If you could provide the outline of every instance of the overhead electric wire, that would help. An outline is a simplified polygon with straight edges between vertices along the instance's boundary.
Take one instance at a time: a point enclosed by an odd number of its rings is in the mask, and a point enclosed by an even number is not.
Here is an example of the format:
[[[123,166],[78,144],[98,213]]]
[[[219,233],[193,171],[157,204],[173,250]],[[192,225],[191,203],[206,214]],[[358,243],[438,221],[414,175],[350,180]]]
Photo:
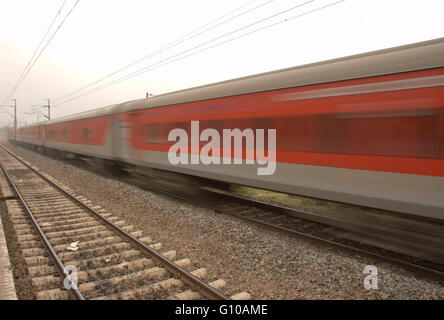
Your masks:
[[[5,106],[0,106],[2,109],[12,117],[14,118],[14,115],[10,112],[7,110]]]
[[[117,83],[122,81],[133,75],[137,76],[141,71],[174,58],[190,51],[194,50],[207,44],[218,40],[227,36],[245,29],[273,18],[280,15],[296,9],[300,7],[315,1],[317,0],[310,0],[300,4],[299,4],[290,8],[257,21],[240,28],[217,37],[186,50],[180,52],[176,54],[165,59],[148,66],[140,69],[129,74],[114,80],[112,80],[106,84],[103,85],[90,90],[82,94],[68,99],[64,101],[54,103],[53,106],[54,107],[64,104],[75,99],[79,98],[96,91],[100,89],[104,86],[108,87],[110,83],[116,82]],[[54,100],[57,101],[57,99]]]
[[[38,45],[35,49],[33,53],[26,66],[20,75],[13,88],[10,93],[5,100],[6,101],[10,100],[9,99],[24,79],[26,73],[39,49],[49,33],[53,25],[67,1],[68,0],[64,0],[64,1],[62,5],[53,19]]]
[[[235,19],[245,14],[249,13],[276,0],[269,0],[255,7],[249,9],[216,25],[206,28],[214,23],[247,6],[259,0],[253,0],[221,16],[186,34],[158,49],[135,61],[103,77],[84,86],[69,93],[54,99],[55,101],[62,100],[73,95],[82,91],[90,87],[98,84],[102,81],[115,75],[129,68],[142,62],[143,61],[159,54],[182,43],[198,36],[217,27]],[[203,31],[199,31],[203,29]]]
[[[77,5],[78,4],[80,0],[77,0],[73,7],[71,9],[59,25],[56,30],[51,37],[44,47],[40,52],[36,59],[34,61],[29,70],[32,68],[39,58],[43,52],[52,40],[59,30],[71,13]]]
[[[104,89],[110,86],[112,86],[121,82],[153,70],[175,62],[191,56],[199,53],[238,39],[246,36],[263,30],[274,26],[294,19],[326,8],[345,1],[347,0],[341,0],[309,11],[277,22],[254,30],[216,44],[209,47],[204,48],[184,56],[181,56],[171,61],[164,61],[170,59],[168,58],[158,63],[166,62],[165,63],[158,65],[153,68],[146,67],[138,71],[137,73],[129,75],[113,81],[109,83],[104,85],[103,87],[99,87],[99,89]],[[149,68],[147,71],[146,68]]]
[[[252,23],[240,28],[217,37],[213,39],[200,44],[189,49],[183,51],[170,57],[160,61],[152,65],[145,67],[127,75],[112,81],[118,81],[117,83],[130,78],[134,77],[147,71],[152,67],[177,57],[183,54],[194,50],[208,44],[230,35],[251,27],[258,24],[282,14],[286,13],[313,2],[317,0],[310,0],[303,3],[285,10]],[[196,54],[205,50],[198,50],[198,51],[180,58],[180,59],[175,59],[172,61],[176,61],[189,56]],[[228,42],[229,41],[225,41],[220,44]],[[209,47],[211,48],[215,46]]]
[[[246,36],[280,24],[312,13],[343,2],[346,0],[337,1],[308,11],[282,20],[257,29],[251,31],[208,47],[207,47],[184,56],[180,56],[185,53],[193,50],[237,32],[285,13],[312,2],[316,0],[311,0],[306,2],[285,10],[283,11],[250,24],[234,31],[232,31],[216,38],[181,52],[158,62],[122,77],[111,81],[97,88],[95,88],[82,94],[56,104],[52,106],[61,105],[80,98],[102,89],[106,88],[144,73],[161,67],[185,58],[210,49],[223,44]]]
[[[41,55],[47,47],[57,33],[68,17],[77,5],[80,0],[77,0],[73,7],[71,9],[59,25],[40,52],[34,60],[30,66],[29,65],[35,56],[42,43],[46,37],[53,24],[63,8],[67,0],[65,0],[63,3],[56,16],[53,20],[50,26],[33,54],[26,67],[22,73],[11,91],[5,100],[7,102],[10,98],[16,91],[29,73]]]

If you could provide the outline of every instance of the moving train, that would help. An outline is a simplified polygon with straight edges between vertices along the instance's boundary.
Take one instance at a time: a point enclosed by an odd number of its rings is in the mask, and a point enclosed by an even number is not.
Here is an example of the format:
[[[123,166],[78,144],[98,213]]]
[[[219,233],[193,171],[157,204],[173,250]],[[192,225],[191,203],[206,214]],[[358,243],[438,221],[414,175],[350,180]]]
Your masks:
[[[250,76],[109,106],[91,111],[25,126],[17,129],[16,142],[62,152],[73,157],[88,157],[123,170],[134,169],[147,176],[161,175],[165,181],[176,176],[199,180],[239,184],[316,198],[382,209],[444,220],[444,37],[433,40]],[[171,131],[178,128],[191,135],[192,121],[199,121],[200,131],[211,129],[222,137],[225,129],[275,130],[275,170],[269,175],[259,175],[257,169],[264,166],[255,152],[251,153],[244,144],[235,146],[242,149],[242,153],[224,153],[223,146],[211,150],[210,157],[241,158],[242,164],[214,163],[170,163],[171,147],[178,143],[168,138]],[[206,142],[198,141],[184,149],[188,156],[203,149]],[[268,140],[264,146],[256,145],[266,155]]]

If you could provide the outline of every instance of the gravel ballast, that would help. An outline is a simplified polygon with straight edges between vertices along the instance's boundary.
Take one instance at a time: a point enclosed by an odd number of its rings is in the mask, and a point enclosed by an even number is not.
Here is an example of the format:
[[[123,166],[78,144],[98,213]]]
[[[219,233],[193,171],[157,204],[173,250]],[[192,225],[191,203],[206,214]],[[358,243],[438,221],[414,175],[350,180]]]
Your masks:
[[[59,160],[52,159],[21,147],[5,145],[12,151],[74,190],[77,194],[89,198],[95,205],[99,205],[151,236],[155,242],[162,242],[164,250],[176,250],[178,258],[189,258],[195,266],[208,268],[208,282],[221,278],[227,281],[227,285],[222,291],[229,296],[242,291],[248,291],[254,299],[444,299],[444,283],[416,278],[413,274],[396,266],[376,262],[372,259],[309,243],[303,240],[264,230],[236,218],[186,204],[123,183],[114,179],[101,176]],[[368,265],[375,265],[378,269],[378,289],[365,290],[364,285],[364,268]],[[21,298],[29,295],[21,293]]]

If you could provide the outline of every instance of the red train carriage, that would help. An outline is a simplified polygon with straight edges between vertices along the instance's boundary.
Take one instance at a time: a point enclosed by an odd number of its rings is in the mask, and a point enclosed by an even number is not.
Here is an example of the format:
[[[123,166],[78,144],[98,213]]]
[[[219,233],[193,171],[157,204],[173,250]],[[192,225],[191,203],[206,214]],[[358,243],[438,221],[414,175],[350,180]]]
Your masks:
[[[23,142],[30,144],[37,144],[42,143],[42,138],[41,131],[43,127],[40,125],[29,125],[19,128],[17,128],[16,135],[16,139]]]
[[[444,167],[441,162],[444,158],[444,108],[444,91],[441,86],[423,87],[408,90],[364,92],[346,96],[342,94],[357,86],[377,83],[385,85],[395,82],[414,79],[430,79],[425,84],[433,83],[435,77],[441,77],[444,84],[444,67],[431,70],[405,73],[394,76],[382,76],[325,85],[316,85],[293,89],[278,90],[169,106],[138,111],[136,116],[129,113],[127,120],[132,123],[132,149],[167,152],[174,142],[168,141],[168,133],[175,128],[184,128],[190,136],[190,120],[199,120],[200,129],[215,128],[222,135],[222,130],[227,128],[252,129],[275,128],[277,133],[277,162],[388,172],[415,174],[444,177]],[[314,96],[330,89],[338,89],[338,94],[334,96]],[[205,108],[212,112],[202,112]]]
[[[182,91],[126,104],[120,117],[132,128],[129,149],[133,152],[124,160],[137,165],[175,171],[193,175],[314,197],[421,215],[442,219],[444,206],[443,192],[444,188],[444,54],[444,40],[438,40],[258,75]],[[169,165],[167,153],[174,142],[168,141],[168,134],[172,128],[184,128],[190,136],[190,120],[199,120],[201,130],[214,127],[222,137],[222,129],[237,128],[266,129],[275,128],[277,133],[277,161],[275,174],[269,176],[258,176],[255,165]]]
[[[325,199],[444,219],[444,40],[443,38],[416,44],[359,55],[237,79],[116,105],[85,113],[47,122],[45,126],[44,146],[73,153],[114,160],[140,168],[157,169],[200,177]],[[173,141],[167,141],[171,129],[182,128],[190,135],[190,121],[199,121],[200,131],[212,127],[222,136],[222,129],[276,129],[276,168],[272,175],[258,175],[256,169],[262,165],[170,164],[168,156]],[[188,148],[188,154],[203,147],[205,142],[194,148]],[[244,146],[241,158],[248,157]]]
[[[45,137],[44,142],[44,146],[48,148],[64,151],[73,154],[85,155],[93,157],[109,159],[112,157],[111,152],[111,134],[110,136],[112,118],[110,114],[115,106],[111,106],[72,116],[65,117],[60,119],[48,121],[45,125],[44,133]]]

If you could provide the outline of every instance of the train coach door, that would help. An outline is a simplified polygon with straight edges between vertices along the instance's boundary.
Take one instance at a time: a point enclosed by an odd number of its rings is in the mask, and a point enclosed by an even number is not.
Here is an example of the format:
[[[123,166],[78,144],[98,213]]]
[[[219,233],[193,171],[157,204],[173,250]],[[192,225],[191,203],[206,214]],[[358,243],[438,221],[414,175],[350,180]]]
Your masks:
[[[127,146],[128,140],[127,129],[127,125],[125,121],[121,118],[115,115],[112,120],[112,157],[115,159],[122,160],[127,157]]]
[[[43,127],[40,127],[40,143],[43,147],[44,144],[45,138],[45,131]]]

